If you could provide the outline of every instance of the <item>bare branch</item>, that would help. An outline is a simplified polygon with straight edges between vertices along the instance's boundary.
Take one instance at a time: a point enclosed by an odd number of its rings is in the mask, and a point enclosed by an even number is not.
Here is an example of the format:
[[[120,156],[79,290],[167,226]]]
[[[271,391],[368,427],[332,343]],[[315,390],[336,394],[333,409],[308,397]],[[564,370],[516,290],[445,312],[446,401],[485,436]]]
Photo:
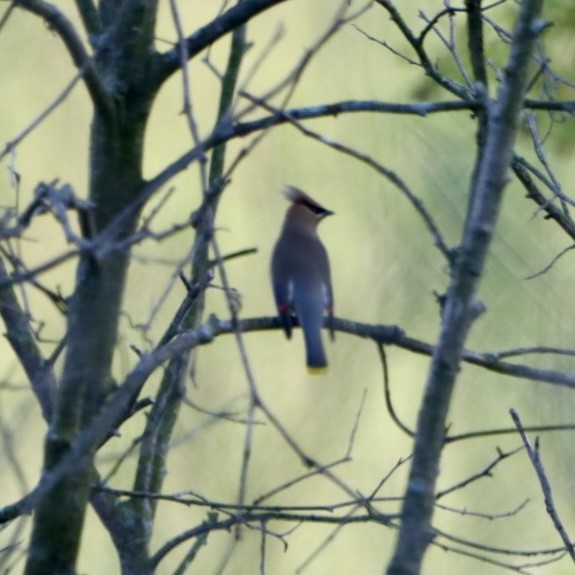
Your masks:
[[[30,319],[21,308],[11,285],[6,285],[0,292],[0,313],[7,330],[7,337],[25,370],[42,410],[45,420],[50,422],[56,385],[54,374],[52,370],[52,365],[45,361],[40,351],[30,324]],[[0,282],[6,282],[9,277],[2,258],[0,258]]]
[[[97,45],[96,39],[103,31],[102,23],[100,17],[93,0],[75,0],[78,11],[80,13],[84,27],[93,46]]]
[[[52,30],[58,34],[64,43],[73,61],[83,78],[93,103],[96,108],[104,117],[108,117],[112,114],[113,106],[111,99],[104,86],[94,64],[93,60],[88,54],[80,38],[71,22],[56,6],[44,0],[15,0],[16,6],[20,7],[43,18]]]
[[[384,396],[387,410],[392,419],[399,429],[400,429],[409,436],[413,438],[416,434],[402,422],[398,417],[392,402],[389,380],[389,374],[387,362],[387,358],[383,344],[378,343],[378,349],[383,370],[384,390]]]
[[[543,0],[526,0],[520,5],[511,52],[505,72],[505,80],[496,99],[487,110],[489,127],[484,150],[479,151],[480,159],[472,192],[468,215],[443,312],[441,332],[428,375],[425,394],[419,413],[414,453],[402,514],[402,524],[394,556],[388,568],[388,575],[415,575],[420,572],[423,556],[432,536],[431,521],[440,456],[444,443],[445,423],[467,334],[473,320],[472,308],[498,218],[500,204],[507,179],[507,173],[512,160],[522,102],[527,86],[527,72],[536,39],[544,28],[538,20]],[[379,3],[390,4],[385,0],[378,0]]]
[[[421,65],[424,69],[427,75],[448,91],[465,100],[469,97],[468,91],[465,87],[454,82],[440,73],[436,67],[432,64],[424,48],[423,43],[424,36],[417,37],[411,30],[392,1],[390,0],[376,0],[376,3],[383,7],[389,14],[392,20],[415,52]]]
[[[571,239],[575,241],[575,223],[571,218],[568,213],[561,208],[557,206],[543,194],[531,176],[533,170],[529,163],[520,157],[516,156],[513,161],[512,168],[514,173],[522,184],[527,192],[527,197],[539,205],[545,212],[548,218],[553,220],[568,234]]]
[[[473,71],[475,81],[480,82],[487,87],[488,83],[487,72],[485,62],[485,55],[483,39],[483,23],[481,5],[481,0],[465,0],[465,4],[467,13],[468,49]]]
[[[221,37],[247,22],[252,18],[265,10],[281,3],[286,0],[247,0],[238,3],[207,25],[199,29],[186,39],[187,57],[192,58],[212,44]],[[180,56],[177,47],[159,56],[160,61],[156,81],[159,86],[180,67]]]
[[[571,559],[575,564],[575,547],[567,533],[560,519],[553,499],[551,487],[541,460],[539,450],[539,441],[536,437],[535,446],[531,445],[528,439],[519,416],[515,410],[511,409],[510,414],[518,431],[539,480],[544,497],[546,510],[550,517],[556,530],[559,534]]]
[[[447,488],[441,490],[437,492],[436,497],[437,500],[456,491],[464,488],[480,479],[492,477],[492,472],[500,463],[509,458],[522,451],[521,447],[508,452],[504,452],[497,448],[497,455],[494,460],[481,470],[467,477],[461,481]]]

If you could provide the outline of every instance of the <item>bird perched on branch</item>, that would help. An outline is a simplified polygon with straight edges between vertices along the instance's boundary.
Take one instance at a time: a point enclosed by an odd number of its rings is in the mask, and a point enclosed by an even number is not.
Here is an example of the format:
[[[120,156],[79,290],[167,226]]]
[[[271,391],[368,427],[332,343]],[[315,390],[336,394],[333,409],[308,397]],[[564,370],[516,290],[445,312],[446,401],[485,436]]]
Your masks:
[[[297,316],[304,335],[308,371],[315,374],[325,372],[327,368],[327,362],[321,336],[321,331],[324,321],[324,313],[327,312],[331,336],[333,341],[333,329],[331,322],[333,315],[333,298],[329,260],[326,250],[317,233],[318,222],[334,213],[325,208],[295,186],[288,186],[284,193],[291,204],[287,211],[282,229],[272,255],[271,270],[273,289],[280,321],[288,339],[291,338],[293,314]]]

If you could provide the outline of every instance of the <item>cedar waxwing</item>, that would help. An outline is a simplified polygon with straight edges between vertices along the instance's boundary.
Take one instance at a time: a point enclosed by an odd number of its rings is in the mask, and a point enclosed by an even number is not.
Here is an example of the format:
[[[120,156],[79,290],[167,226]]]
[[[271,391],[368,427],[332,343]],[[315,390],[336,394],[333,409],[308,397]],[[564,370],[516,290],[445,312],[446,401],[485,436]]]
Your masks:
[[[273,289],[280,320],[287,337],[291,338],[292,316],[295,312],[303,331],[307,356],[307,365],[309,373],[319,373],[327,371],[327,362],[322,342],[321,331],[326,310],[330,320],[333,316],[333,298],[329,260],[324,246],[317,235],[317,225],[325,217],[333,214],[296,187],[288,186],[285,191],[285,195],[292,203],[286,214],[282,230],[273,252],[271,264],[271,270]],[[330,334],[333,340],[333,328]]]

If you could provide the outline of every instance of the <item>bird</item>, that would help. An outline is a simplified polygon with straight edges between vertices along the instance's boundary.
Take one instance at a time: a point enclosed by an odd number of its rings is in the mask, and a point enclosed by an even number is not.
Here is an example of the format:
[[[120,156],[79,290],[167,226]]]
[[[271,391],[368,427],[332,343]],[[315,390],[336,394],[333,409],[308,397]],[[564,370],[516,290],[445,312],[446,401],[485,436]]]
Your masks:
[[[334,213],[321,205],[300,189],[291,185],[286,187],[284,194],[291,204],[287,211],[281,231],[272,253],[271,266],[272,286],[280,323],[288,339],[291,339],[294,313],[297,317],[304,336],[308,372],[315,375],[326,373],[328,365],[322,340],[321,331],[324,321],[324,314],[327,313],[331,339],[334,340],[333,321],[333,308],[334,304],[331,277],[330,265],[327,252],[317,233],[317,227],[320,221]]]

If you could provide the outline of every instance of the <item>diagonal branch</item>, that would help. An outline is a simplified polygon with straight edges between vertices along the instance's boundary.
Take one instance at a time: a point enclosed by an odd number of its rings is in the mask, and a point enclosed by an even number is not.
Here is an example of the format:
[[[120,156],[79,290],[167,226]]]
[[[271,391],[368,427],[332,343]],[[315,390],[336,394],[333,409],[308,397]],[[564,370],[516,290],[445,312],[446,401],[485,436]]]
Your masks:
[[[521,183],[527,192],[526,197],[534,201],[545,213],[547,218],[555,221],[571,239],[575,240],[575,223],[566,211],[556,204],[553,200],[546,197],[539,188],[531,176],[532,171],[529,163],[521,157],[516,156],[513,161],[512,168],[514,173]]]
[[[78,70],[83,72],[84,82],[96,109],[106,117],[112,114],[113,104],[108,93],[105,88],[97,71],[93,60],[87,52],[84,45],[72,23],[56,6],[43,0],[15,0],[16,5],[44,19],[49,27],[56,32],[65,45],[72,59]]]
[[[17,299],[12,286],[7,286],[0,290],[0,314],[7,330],[6,336],[26,373],[40,405],[45,420],[49,423],[52,412],[53,399],[56,388],[56,383],[51,364],[45,361],[38,346],[30,325],[29,319],[20,305]],[[9,277],[3,261],[0,258],[0,281],[4,281]]]
[[[247,22],[260,13],[286,0],[245,0],[239,2],[207,25],[197,30],[187,38],[186,45],[188,58],[193,58],[217,40]],[[159,56],[160,61],[155,81],[158,86],[166,80],[180,68],[180,53],[177,45],[173,49]]]
[[[437,68],[431,61],[424,47],[423,42],[426,35],[416,36],[409,27],[397,8],[391,0],[375,0],[377,4],[383,7],[388,13],[390,17],[406,40],[415,52],[421,65],[424,69],[426,74],[445,89],[463,99],[467,99],[469,97],[467,89],[463,86],[442,75]]]
[[[536,472],[544,497],[546,509],[552,521],[555,528],[559,534],[571,559],[575,564],[575,547],[568,535],[556,509],[553,499],[551,487],[541,460],[539,449],[539,441],[537,437],[534,446],[531,445],[525,431],[518,413],[514,409],[510,409],[510,414],[519,433],[526,450]]]

